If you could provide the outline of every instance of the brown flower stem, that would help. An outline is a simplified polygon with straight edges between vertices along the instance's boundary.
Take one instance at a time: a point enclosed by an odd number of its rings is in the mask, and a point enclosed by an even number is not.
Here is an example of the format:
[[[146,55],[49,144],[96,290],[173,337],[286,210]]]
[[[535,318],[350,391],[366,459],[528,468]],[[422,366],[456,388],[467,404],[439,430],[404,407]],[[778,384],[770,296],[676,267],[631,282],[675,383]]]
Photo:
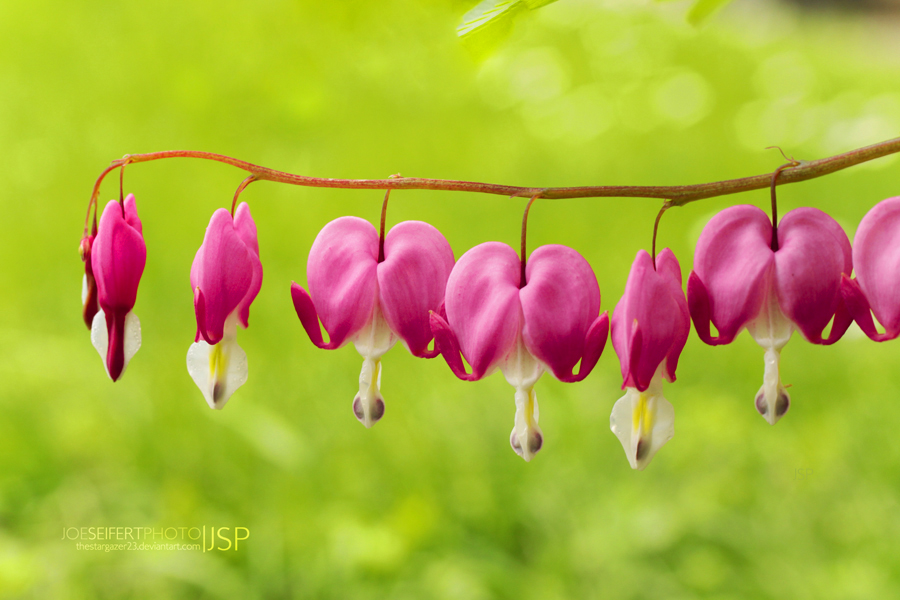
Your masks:
[[[535,200],[543,195],[540,190],[537,193],[533,195],[527,204],[523,216],[521,231],[520,262],[521,267],[520,274],[520,282],[519,289],[523,288],[526,284],[526,255],[527,249],[526,244],[527,222],[530,209]]]
[[[100,183],[109,172],[127,163],[145,162],[167,158],[197,158],[222,162],[249,172],[258,180],[272,181],[302,186],[350,189],[421,189],[483,193],[515,197],[531,197],[539,193],[542,198],[551,199],[594,197],[636,197],[665,199],[668,207],[681,206],[697,200],[766,188],[772,184],[773,173],[693,185],[667,186],[591,186],[569,187],[526,187],[466,181],[405,177],[382,179],[343,179],[311,177],[283,172],[219,154],[197,151],[176,150],[130,155],[115,161],[102,172],[95,185],[88,208],[95,206],[99,193]],[[830,157],[812,161],[797,161],[795,166],[784,168],[778,177],[777,186],[817,178],[874,159],[900,152],[900,137],[889,140]]]
[[[654,269],[656,269],[656,264],[655,260],[656,256],[656,245],[659,225],[664,212],[671,206],[667,200],[663,204],[655,220],[653,230],[651,250],[651,256]]]
[[[231,209],[231,213],[233,219],[234,215],[236,209],[238,198],[241,193],[252,182],[256,181],[256,175],[250,175],[242,181],[236,190],[234,195],[232,204]]]
[[[379,248],[378,263],[385,261],[384,246],[386,223],[387,208],[391,190],[389,188],[385,193],[381,212],[379,240]]]
[[[798,161],[792,159],[791,161],[782,165],[773,172],[771,180],[771,204],[772,226],[772,233],[771,248],[773,252],[777,251],[779,247],[777,235],[778,216],[777,209],[776,187],[779,176],[785,169],[794,167],[799,164]]]

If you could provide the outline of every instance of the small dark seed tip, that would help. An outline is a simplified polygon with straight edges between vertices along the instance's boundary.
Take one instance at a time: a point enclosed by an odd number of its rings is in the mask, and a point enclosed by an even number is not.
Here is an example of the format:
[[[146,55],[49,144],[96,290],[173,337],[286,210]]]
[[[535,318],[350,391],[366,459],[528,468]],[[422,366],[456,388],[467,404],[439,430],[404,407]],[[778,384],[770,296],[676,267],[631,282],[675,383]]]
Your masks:
[[[776,416],[780,417],[784,415],[788,410],[790,405],[790,401],[789,396],[783,391],[779,393],[776,403],[775,410]]]
[[[522,456],[523,454],[522,448],[519,442],[518,438],[513,430],[510,437],[510,444],[513,449],[518,455]]]
[[[219,382],[216,382],[213,387],[212,394],[214,404],[218,404],[222,397],[224,392],[223,387]]]
[[[531,453],[536,453],[541,449],[543,442],[543,436],[539,433],[535,432],[529,440],[529,449]]]
[[[383,400],[381,398],[377,398],[372,408],[371,418],[373,422],[379,421],[384,415],[385,407]]]
[[[768,405],[765,399],[764,393],[760,392],[756,397],[755,402],[755,406],[760,415],[765,416],[768,411]]]
[[[363,422],[365,417],[362,406],[361,401],[358,395],[357,397],[355,397],[352,405],[352,409],[356,417],[359,421]]]
[[[644,439],[639,439],[636,447],[636,451],[635,456],[636,460],[642,460],[646,455],[649,449],[649,446]]]

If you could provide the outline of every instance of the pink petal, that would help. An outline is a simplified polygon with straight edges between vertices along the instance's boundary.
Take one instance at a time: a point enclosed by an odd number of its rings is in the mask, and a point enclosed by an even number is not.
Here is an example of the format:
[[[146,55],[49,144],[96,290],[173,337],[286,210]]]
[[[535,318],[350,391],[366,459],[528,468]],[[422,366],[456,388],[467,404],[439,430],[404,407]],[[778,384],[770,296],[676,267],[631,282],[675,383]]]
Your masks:
[[[445,305],[449,325],[457,339],[463,355],[472,367],[471,380],[477,380],[489,373],[512,350],[521,326],[521,309],[519,298],[520,261],[516,252],[506,244],[495,242],[487,242],[472,248],[461,257],[452,270],[447,283]]]
[[[90,247],[91,269],[97,289],[97,301],[105,316],[108,340],[106,362],[108,373],[114,382],[119,378],[126,365],[124,331],[126,317],[135,304],[138,286],[146,263],[146,247],[142,236],[133,195],[129,195],[124,206],[114,200],[107,204],[101,216],[97,234]]]
[[[690,312],[699,335],[704,342],[715,345],[730,343],[745,325],[758,314],[766,291],[766,281],[774,262],[774,254],[771,249],[772,226],[768,216],[759,208],[749,205],[738,205],[723,210],[709,221],[700,236],[695,250],[694,270],[689,279],[688,290]],[[715,338],[709,334],[709,320],[718,328],[719,336]]]
[[[442,234],[431,225],[418,221],[407,221],[394,226],[386,236],[384,248],[384,261],[376,266],[382,312],[390,328],[403,339],[413,355],[433,357],[437,354],[437,348],[430,354],[426,348],[433,337],[429,321],[429,311],[439,312],[444,296],[447,280],[454,265],[454,257],[450,246]]]
[[[852,270],[852,257],[850,243],[840,225],[830,216],[816,208],[803,207],[792,210],[781,219],[778,228],[779,248],[775,255],[775,281],[777,297],[782,311],[800,330],[810,342],[823,344],[822,333],[842,303],[841,294],[841,284],[842,274],[850,274]],[[847,319],[838,319],[834,333],[838,339],[849,323]]]
[[[255,257],[235,231],[234,222],[228,209],[221,208],[215,211],[206,230],[203,242],[193,261],[190,279],[194,293],[199,288],[202,295],[202,308],[195,298],[195,311],[198,322],[198,332],[195,341],[202,338],[210,344],[221,342],[226,318],[238,308],[248,291],[253,280],[254,262]],[[205,331],[200,331],[201,309],[204,315]]]
[[[663,278],[669,286],[679,308],[680,316],[676,317],[680,325],[679,331],[666,358],[666,378],[669,382],[673,382],[677,379],[675,373],[680,355],[687,341],[690,331],[691,322],[689,309],[686,301],[685,294],[682,288],[682,279],[680,265],[674,254],[670,249],[666,248],[656,258],[657,271]]]
[[[123,316],[134,307],[138,287],[146,261],[146,247],[140,231],[131,226],[124,217],[121,205],[115,200],[108,202],[101,216],[97,236],[93,242],[91,250],[92,271],[97,285],[99,306],[107,313],[118,312]],[[131,209],[136,220],[133,196],[129,196]]]
[[[864,216],[856,232],[852,254],[857,282],[875,316],[885,329],[889,340],[900,336],[900,197],[892,197],[878,203]]]
[[[526,284],[519,292],[524,317],[523,338],[526,347],[530,353],[547,366],[558,379],[572,378],[574,368],[585,353],[585,342],[588,331],[598,318],[600,303],[600,291],[593,271],[585,259],[574,249],[560,245],[545,245],[536,249],[528,259],[526,269]],[[581,379],[587,375],[594,365],[582,364],[579,375]]]
[[[467,381],[473,381],[480,378],[466,372],[461,356],[461,350],[457,339],[446,320],[446,316],[437,314],[432,312],[430,315],[430,324],[435,340],[435,347],[445,359],[454,374],[460,379]]]
[[[261,289],[263,271],[259,256],[256,225],[250,213],[249,206],[243,201],[235,210],[234,225],[236,233],[251,253],[252,273],[252,279],[249,287],[239,306],[238,318],[244,328],[248,327],[249,309],[251,304]]]
[[[134,195],[129,193],[124,200],[124,218],[127,224],[142,235],[142,224],[138,216]]]
[[[687,340],[690,324],[687,303],[681,288],[680,266],[671,250],[665,248],[657,258],[656,270],[650,255],[644,250],[639,251],[630,271],[623,296],[614,310],[612,321],[612,338],[614,347],[620,360],[624,387],[632,387],[645,392],[663,359],[667,361],[667,379],[674,381],[678,358]]]
[[[357,217],[341,217],[329,223],[320,231],[313,244],[308,258],[307,273],[310,300],[330,338],[329,348],[340,347],[369,321],[373,313],[377,287],[377,265],[379,241],[378,234],[370,223]],[[309,333],[310,328],[303,324]]]

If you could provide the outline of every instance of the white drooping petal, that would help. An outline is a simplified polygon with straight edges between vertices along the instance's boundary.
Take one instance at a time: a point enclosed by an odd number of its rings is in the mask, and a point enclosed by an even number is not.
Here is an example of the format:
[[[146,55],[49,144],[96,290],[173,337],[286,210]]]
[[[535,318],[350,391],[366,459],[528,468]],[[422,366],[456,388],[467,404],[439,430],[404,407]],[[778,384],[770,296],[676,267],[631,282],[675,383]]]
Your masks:
[[[124,344],[124,362],[122,373],[123,375],[130,361],[141,346],[141,331],[139,318],[130,310],[126,315],[123,340]],[[107,364],[107,358],[109,343],[108,330],[105,313],[99,308],[92,321],[91,334],[91,341],[103,361],[104,367],[109,377],[109,372]]]
[[[248,375],[248,366],[246,354],[236,341],[236,319],[231,315],[226,321],[224,338],[218,343],[212,346],[202,339],[190,346],[187,356],[187,369],[193,380],[203,394],[211,409],[222,409],[233,393],[246,382]]]
[[[765,350],[764,359],[765,367],[763,384],[755,398],[755,408],[773,426],[787,411],[790,405],[790,397],[780,379],[780,352],[789,340],[794,329],[794,325],[783,313],[778,304],[774,288],[770,285],[760,313],[747,327],[748,331],[758,344]]]
[[[534,386],[543,373],[543,368],[540,363],[526,348],[520,333],[512,351],[499,366],[508,382],[516,389],[515,396],[516,410],[514,426],[510,436],[510,443],[515,452],[525,460],[530,461],[543,445],[543,435],[538,424],[539,416],[539,409]]]
[[[398,338],[395,333],[391,330],[384,317],[377,298],[370,319],[353,341],[355,348],[364,359],[359,378],[359,391],[354,398],[352,405],[353,411],[358,420],[368,428],[381,419],[384,413],[384,399],[380,392],[382,366],[380,358],[396,343]]]
[[[88,293],[87,273],[83,274],[83,284],[82,289],[81,304],[84,305],[87,299]]]
[[[658,450],[674,436],[674,409],[670,402],[662,395],[662,368],[653,377],[647,391],[641,392],[632,387],[628,387],[624,396],[617,401],[613,408],[610,419],[610,428],[620,441],[632,468],[638,470],[643,470],[651,461]]]

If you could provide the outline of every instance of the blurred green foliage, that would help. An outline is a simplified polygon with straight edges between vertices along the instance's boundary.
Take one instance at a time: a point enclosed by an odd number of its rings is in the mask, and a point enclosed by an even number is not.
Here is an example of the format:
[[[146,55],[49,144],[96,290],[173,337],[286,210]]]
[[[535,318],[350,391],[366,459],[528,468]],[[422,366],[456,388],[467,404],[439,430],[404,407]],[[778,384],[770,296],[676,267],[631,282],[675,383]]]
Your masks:
[[[772,144],[799,158],[817,158],[896,136],[900,125],[900,62],[890,20],[800,14],[771,3],[735,3],[700,30],[684,22],[685,5],[629,0],[561,1],[534,12],[489,59],[476,64],[453,33],[467,2],[411,0],[320,2],[289,0],[141,3],[38,0],[0,3],[0,254],[0,597],[77,599],[432,598],[817,599],[888,598],[900,595],[900,448],[895,439],[900,426],[900,343],[872,344],[854,329],[836,347],[814,347],[796,335],[783,354],[783,373],[794,400],[789,414],[773,429],[751,406],[763,372],[762,351],[744,334],[730,347],[708,348],[692,335],[667,396],[676,407],[676,435],[644,473],[631,472],[607,421],[622,379],[611,346],[586,382],[562,385],[546,375],[537,385],[546,446],[526,465],[507,445],[514,412],[512,390],[499,374],[476,383],[459,383],[440,360],[415,360],[398,345],[384,360],[385,418],[367,432],[350,410],[361,361],[352,348],[323,352],[308,342],[288,299],[291,279],[305,284],[305,257],[319,228],[348,213],[377,220],[381,193],[254,184],[244,193],[258,225],[265,280],[239,342],[249,355],[250,379],[222,412],[210,411],[185,370],[185,355],[195,330],[188,270],[213,209],[227,205],[244,174],[224,165],[179,159],[128,167],[124,184],[136,195],[149,253],[136,309],[143,325],[143,345],[120,383],[110,383],[80,318],[81,265],[76,251],[91,185],[107,162],[128,153],[181,148],[220,152],[283,170],[320,176],[368,178],[396,173],[530,185],[687,184],[767,172],[782,162]],[[531,213],[529,244],[560,243],[579,249],[595,268],[607,310],[614,307],[637,249],[647,248],[658,201],[609,199],[537,202]],[[393,194],[388,220],[425,219],[445,233],[457,256],[487,239],[516,244],[523,200],[412,190]],[[65,526],[195,527],[249,527],[250,537],[238,551],[79,551],[60,534]],[[811,204],[834,215],[850,234],[871,205],[898,192],[895,160],[885,159],[780,191],[781,212]],[[711,214],[736,202],[767,204],[764,191],[700,202],[666,214],[659,235],[689,273],[693,244]],[[118,195],[114,179],[103,186],[101,201]]]

